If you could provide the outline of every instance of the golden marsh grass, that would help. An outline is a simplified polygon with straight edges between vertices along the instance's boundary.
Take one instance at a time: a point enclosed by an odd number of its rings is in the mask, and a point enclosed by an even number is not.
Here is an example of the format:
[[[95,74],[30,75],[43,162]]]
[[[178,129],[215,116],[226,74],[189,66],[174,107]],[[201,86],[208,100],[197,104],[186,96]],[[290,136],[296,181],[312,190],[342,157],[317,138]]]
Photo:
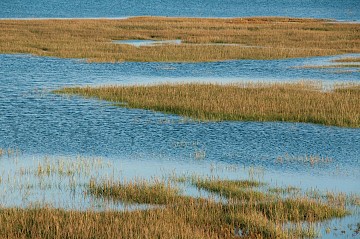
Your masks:
[[[136,17],[122,20],[99,19],[95,20],[84,19],[54,20],[0,20],[0,53],[27,53],[42,56],[51,56],[65,58],[84,58],[91,62],[151,61],[182,62],[215,61],[233,59],[273,59],[330,55],[360,52],[360,24],[334,23],[313,19],[277,18],[243,18],[221,19],[183,18],[151,17]],[[113,44],[112,40],[125,40],[127,39],[180,40],[185,44],[175,45],[161,45],[154,47],[145,46],[139,48],[128,45]]]
[[[315,195],[299,194],[295,195],[285,191],[267,193],[268,185],[257,180],[235,180],[208,178],[202,178],[197,176],[177,178],[175,174],[170,180],[153,178],[149,180],[137,179],[116,181],[114,177],[98,175],[99,169],[108,165],[100,159],[77,157],[75,161],[59,159],[53,160],[46,158],[34,164],[29,168],[24,168],[19,175],[17,169],[5,179],[2,184],[20,183],[23,176],[31,175],[45,182],[49,181],[49,186],[59,188],[58,182],[50,180],[58,175],[65,182],[69,179],[80,179],[79,175],[86,175],[87,182],[77,181],[74,186],[69,182],[66,187],[84,188],[84,190],[73,190],[79,193],[84,193],[84,197],[95,197],[99,203],[107,204],[106,200],[154,205],[143,210],[138,209],[133,211],[118,211],[111,209],[100,211],[90,209],[81,211],[74,209],[59,209],[35,204],[25,208],[5,208],[0,205],[0,238],[236,238],[240,236],[244,238],[285,238],[316,237],[317,231],[315,226],[317,222],[338,217],[343,217],[349,214],[347,210],[348,195],[327,193],[324,197],[320,192]],[[183,195],[174,182],[179,182],[196,186],[200,189],[209,191],[219,196],[222,200],[215,200],[215,197],[199,198]],[[67,173],[68,165],[72,171]],[[263,195],[258,197],[248,195]],[[13,153],[9,157],[16,157]]]
[[[193,83],[152,85],[146,86],[113,86],[65,88],[54,92],[64,94],[77,94],[86,97],[92,97],[117,103],[123,107],[147,109],[204,120],[229,120],[252,121],[276,121],[303,122],[346,127],[360,127],[360,85],[339,85],[328,91],[322,91],[320,83],[304,82],[297,83],[254,83],[225,85]]]
[[[265,184],[257,181],[243,180],[229,180],[193,178],[189,181],[199,188],[219,194],[219,196],[227,198],[228,203],[214,201],[211,199],[202,199],[182,196],[174,193],[173,189],[167,185],[164,191],[164,182],[152,182],[148,181],[132,182],[128,183],[108,182],[98,184],[95,182],[90,182],[90,192],[95,194],[98,197],[104,197],[113,200],[128,201],[131,196],[133,202],[144,203],[151,201],[158,204],[157,198],[169,198],[169,193],[171,200],[163,200],[164,207],[161,210],[168,210],[175,222],[188,223],[199,230],[207,231],[205,235],[211,235],[222,238],[232,238],[240,234],[235,234],[236,231],[247,238],[291,238],[306,234],[307,228],[295,228],[296,230],[282,227],[286,223],[291,223],[305,221],[310,223],[336,217],[343,217],[349,213],[342,207],[334,207],[319,200],[315,200],[305,197],[284,199],[273,194],[268,194],[257,191],[256,188]],[[260,197],[249,197],[249,195],[263,195]],[[141,195],[145,192],[149,197]],[[182,235],[178,235],[174,237],[182,237]],[[248,192],[246,194],[238,192]]]

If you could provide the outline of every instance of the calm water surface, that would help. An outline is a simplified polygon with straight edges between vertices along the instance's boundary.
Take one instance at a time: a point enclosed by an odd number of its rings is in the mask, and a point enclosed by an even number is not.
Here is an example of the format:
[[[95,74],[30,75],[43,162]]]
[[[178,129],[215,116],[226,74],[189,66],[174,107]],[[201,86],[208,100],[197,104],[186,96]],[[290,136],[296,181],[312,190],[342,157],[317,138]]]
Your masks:
[[[275,0],[271,1],[263,0],[244,1],[234,0],[209,0],[205,1],[197,0],[190,1],[182,0],[175,1],[169,0],[134,1],[124,0],[114,0],[92,1],[81,0],[77,1],[67,0],[2,0],[0,3],[0,18],[73,18],[122,17],[148,15],[157,16],[218,17],[234,17],[257,16],[282,16],[314,18],[325,18],[346,21],[360,21],[360,1],[356,0],[343,0],[339,1],[329,0],[300,0],[296,1],[286,0]]]

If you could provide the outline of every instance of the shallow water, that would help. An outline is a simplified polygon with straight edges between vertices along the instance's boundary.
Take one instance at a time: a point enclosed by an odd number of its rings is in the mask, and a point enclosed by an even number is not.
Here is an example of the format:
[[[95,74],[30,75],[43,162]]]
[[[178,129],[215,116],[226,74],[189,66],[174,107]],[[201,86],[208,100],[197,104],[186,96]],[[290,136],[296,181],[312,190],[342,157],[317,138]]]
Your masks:
[[[191,1],[181,0],[177,1],[165,0],[138,1],[120,0],[89,1],[55,0],[50,1],[44,0],[6,0],[0,2],[0,18],[78,18],[101,17],[122,17],[147,15],[158,16],[176,16],[209,17],[235,17],[258,16],[280,16],[322,18],[335,19],[345,21],[360,21],[360,2],[357,0],[344,0],[340,1],[326,0],[313,1],[309,0],[300,0],[296,1],[286,0],[275,0],[271,1],[263,0],[246,1],[230,0],[211,0],[207,1],[195,0]]]
[[[122,44],[131,45],[136,47],[145,46],[152,46],[168,44],[181,44],[181,40],[116,40],[112,42],[116,44]]]
[[[267,182],[272,186],[296,186],[306,190],[311,189],[351,193],[360,193],[358,180],[360,176],[360,129],[332,127],[310,124],[270,122],[198,122],[180,117],[149,111],[116,107],[107,102],[73,96],[54,95],[50,91],[65,86],[115,84],[151,84],[163,82],[215,82],[222,83],[254,81],[268,82],[277,81],[319,80],[329,85],[341,82],[360,82],[360,72],[354,71],[341,74],[333,69],[309,69],[300,67],[308,65],[328,65],[341,56],[265,61],[249,60],[206,63],[130,63],[108,64],[86,63],[82,60],[74,60],[36,57],[28,55],[0,55],[0,149],[14,148],[22,152],[17,156],[0,156],[0,206],[25,206],[49,204],[56,207],[81,210],[132,209],[134,205],[114,204],[97,200],[88,196],[84,187],[91,178],[145,178],[178,175],[190,175],[218,176],[222,178],[242,179],[255,178]],[[61,160],[68,165],[75,165],[79,173],[62,174],[58,171],[49,175],[40,171],[38,166]],[[331,228],[358,220],[358,215],[339,222],[330,221]],[[183,187],[184,193],[199,197],[199,192],[195,188]],[[305,157],[316,156],[324,160],[311,164]],[[78,154],[86,158],[76,165]]]
[[[154,160],[169,160],[173,162],[193,162],[196,155],[205,153],[205,162],[220,162],[245,166],[265,167],[266,171],[273,172],[293,173],[294,177],[304,174],[334,178],[333,173],[350,174],[342,178],[338,184],[328,186],[342,185],[341,181],[359,177],[360,134],[358,129],[331,127],[310,124],[267,122],[209,122],[201,123],[176,116],[141,110],[120,108],[113,106],[109,103],[91,99],[54,95],[49,91],[65,86],[76,85],[126,84],[193,81],[202,82],[284,81],[311,80],[323,80],[328,83],[354,81],[359,83],[360,73],[337,74],[327,69],[302,69],[293,67],[312,64],[326,64],[337,57],[308,58],[273,61],[231,61],[211,63],[133,63],[109,64],[90,64],[77,60],[34,57],[27,55],[0,55],[1,90],[0,101],[0,148],[18,148],[28,155],[91,155],[111,158],[132,159],[148,162]],[[279,164],[276,159],[287,156],[295,158],[313,155],[331,158],[332,163],[321,163],[314,168],[299,160],[286,160]],[[347,182],[347,187],[360,191],[354,184]]]

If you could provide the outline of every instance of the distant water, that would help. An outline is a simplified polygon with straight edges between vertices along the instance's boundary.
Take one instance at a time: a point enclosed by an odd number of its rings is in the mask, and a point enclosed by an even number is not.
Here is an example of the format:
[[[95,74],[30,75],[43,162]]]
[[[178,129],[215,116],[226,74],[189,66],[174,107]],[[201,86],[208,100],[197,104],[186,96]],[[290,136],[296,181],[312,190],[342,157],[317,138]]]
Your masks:
[[[137,1],[123,0],[104,0],[100,1],[88,0],[0,0],[0,18],[87,18],[110,17],[123,17],[147,15],[160,16],[212,17],[235,17],[258,16],[281,16],[315,18],[323,18],[334,19],[342,21],[360,21],[360,0],[343,0],[339,1],[331,0],[271,0],[273,1],[263,0],[244,1],[236,0],[194,0],[190,1],[186,0],[152,0],[148,1],[142,0]]]

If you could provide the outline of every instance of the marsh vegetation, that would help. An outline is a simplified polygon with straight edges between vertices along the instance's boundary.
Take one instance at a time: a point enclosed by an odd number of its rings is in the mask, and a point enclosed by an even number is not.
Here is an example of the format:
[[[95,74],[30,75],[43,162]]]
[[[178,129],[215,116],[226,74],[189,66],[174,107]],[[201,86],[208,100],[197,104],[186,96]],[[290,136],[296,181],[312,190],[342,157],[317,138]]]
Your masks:
[[[113,102],[123,107],[147,109],[189,117],[202,120],[230,120],[253,121],[278,121],[303,122],[346,127],[360,127],[360,85],[338,85],[326,91],[322,90],[320,83],[310,82],[300,82],[298,83],[258,83],[236,84],[231,85],[191,83],[185,84],[167,84],[136,86],[114,86],[65,88],[54,92],[56,93],[81,95],[85,97],[92,97]]]
[[[132,180],[127,182],[123,181],[104,180],[100,182],[92,179],[87,186],[90,195],[114,201],[125,201],[129,203],[139,203],[156,204],[160,207],[131,211],[116,211],[110,210],[99,212],[90,210],[84,211],[65,210],[48,207],[14,208],[0,208],[0,221],[2,226],[0,230],[0,236],[10,238],[116,238],[152,238],[156,237],[163,238],[179,237],[184,238],[234,238],[241,236],[248,238],[275,238],[314,237],[319,236],[314,223],[336,217],[343,217],[349,214],[344,205],[335,198],[331,200],[315,199],[307,196],[295,197],[284,197],[284,194],[260,192],[258,188],[266,184],[257,181],[245,180],[226,180],[207,178],[193,178],[186,181],[201,189],[208,190],[225,199],[218,201],[211,197],[207,198],[199,198],[181,195],[175,185],[170,187],[170,182],[159,180]]]
[[[99,83],[99,78],[114,82],[132,82],[131,75],[164,79],[162,74],[183,67],[179,78],[192,77],[189,72],[199,72],[200,77],[232,77],[234,72],[243,72],[237,63],[230,74],[213,74],[210,68],[217,67],[218,62],[201,70],[198,65],[154,63],[144,71],[136,72],[147,64],[131,63],[123,69],[105,64],[86,64],[71,61],[62,68],[63,61],[57,58],[55,64],[37,62],[38,73],[22,61],[13,64],[10,57],[3,61],[12,66],[1,71],[14,73],[5,76],[3,104],[4,111],[2,136],[5,147],[0,149],[0,238],[239,238],[311,238],[319,236],[326,222],[351,217],[351,231],[359,235],[358,217],[352,218],[359,210],[359,195],[340,192],[309,190],[288,185],[277,186],[272,182],[256,179],[254,175],[264,175],[264,167],[256,168],[259,164],[271,170],[287,171],[301,177],[308,171],[324,170],[324,174],[336,174],[342,169],[347,176],[337,186],[358,176],[357,153],[357,129],[345,129],[298,124],[274,124],[269,131],[266,124],[258,123],[256,127],[243,123],[239,126],[212,122],[208,125],[196,121],[275,121],[300,122],[360,128],[360,86],[356,84],[336,85],[326,88],[319,82],[222,84],[190,83],[124,86],[74,87],[55,90],[55,94],[73,94],[109,101],[113,104],[89,100],[87,107],[82,107],[83,99],[66,97],[67,107],[54,108],[64,99],[46,91],[71,84]],[[359,24],[337,23],[321,20],[271,17],[218,19],[152,17],[135,17],[121,20],[100,19],[0,20],[0,53],[22,53],[43,56],[84,59],[89,62],[149,61],[178,62],[215,61],[233,59],[275,59],[355,53],[360,53]],[[174,162],[181,161],[189,167],[180,167],[175,170],[205,167],[210,162],[215,162],[208,172],[214,175],[224,170],[221,177],[163,175],[159,177],[159,172],[170,172],[175,166]],[[129,167],[131,172],[147,163],[152,165],[144,174],[158,173],[152,178],[124,177],[124,159],[131,156],[138,162]],[[359,57],[335,59],[332,66],[311,66],[303,68],[358,68]],[[135,47],[130,45],[114,44],[117,40],[174,41],[177,43]],[[149,112],[120,109],[112,105],[176,114],[185,117],[148,117]],[[101,74],[87,82],[83,64]],[[12,141],[31,150],[23,158],[21,150],[7,148]],[[272,73],[285,69],[264,64],[257,68],[272,68]],[[74,156],[78,151],[106,157]],[[27,95],[28,91],[35,91],[43,87],[45,93]],[[249,170],[247,179],[238,172],[239,168]],[[63,72],[77,72],[71,81]],[[327,225],[326,233],[339,229]],[[31,73],[21,76],[20,68]],[[323,178],[310,186],[322,185]],[[329,131],[320,137],[315,135],[325,130]],[[253,71],[254,64],[250,64],[246,71]],[[39,83],[27,85],[27,80]],[[351,186],[345,190],[359,190]],[[223,168],[216,164],[224,161]]]
[[[275,59],[301,57],[333,55],[347,53],[360,53],[359,32],[359,24],[335,23],[322,20],[272,17],[220,19],[145,17],[135,17],[121,20],[98,19],[94,20],[85,19],[37,20],[0,20],[0,29],[2,33],[0,37],[0,53],[27,53],[42,56],[52,56],[66,58],[79,58],[94,62],[150,61],[175,62],[187,62],[216,61],[232,59]],[[136,47],[128,45],[113,44],[113,40],[181,40],[182,44],[174,45],[161,45],[154,47]]]

